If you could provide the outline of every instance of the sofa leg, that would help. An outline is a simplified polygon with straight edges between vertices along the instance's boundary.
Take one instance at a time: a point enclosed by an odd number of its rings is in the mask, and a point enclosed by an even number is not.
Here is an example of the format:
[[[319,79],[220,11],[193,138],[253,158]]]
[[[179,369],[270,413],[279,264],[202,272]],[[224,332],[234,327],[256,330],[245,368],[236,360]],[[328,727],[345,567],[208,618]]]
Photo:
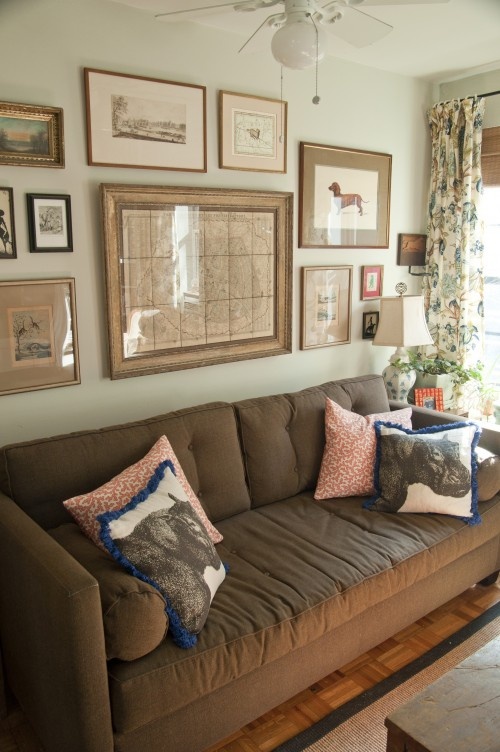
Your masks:
[[[482,580],[477,584],[479,584],[483,586],[489,586],[495,584],[496,581],[500,572],[500,570],[497,570],[497,571],[491,574]]]

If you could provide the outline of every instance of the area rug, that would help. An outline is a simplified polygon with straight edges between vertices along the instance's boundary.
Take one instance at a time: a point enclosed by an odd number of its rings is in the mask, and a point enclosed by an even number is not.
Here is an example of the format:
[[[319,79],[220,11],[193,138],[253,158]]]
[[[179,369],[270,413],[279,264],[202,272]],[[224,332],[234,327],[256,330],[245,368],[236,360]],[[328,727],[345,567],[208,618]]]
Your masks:
[[[500,602],[417,659],[346,704],[333,711],[312,726],[278,747],[274,752],[368,752],[385,752],[387,735],[383,720],[397,708],[403,704],[500,634]]]

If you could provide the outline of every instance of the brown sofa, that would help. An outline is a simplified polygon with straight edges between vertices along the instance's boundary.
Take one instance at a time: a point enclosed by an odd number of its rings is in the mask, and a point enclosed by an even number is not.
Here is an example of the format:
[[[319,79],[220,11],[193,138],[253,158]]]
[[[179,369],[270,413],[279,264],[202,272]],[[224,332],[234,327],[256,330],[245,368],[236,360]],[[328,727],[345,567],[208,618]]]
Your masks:
[[[363,509],[360,497],[315,502],[313,495],[323,454],[325,397],[362,415],[390,409],[381,376],[365,376],[328,383],[295,393],[190,408],[130,424],[11,445],[0,450],[0,635],[5,677],[47,752],[183,752],[202,750],[380,642],[500,568],[500,497],[481,503],[482,524],[473,527],[445,515],[389,514]],[[161,434],[168,437],[189,481],[224,540],[216,548],[230,572],[217,592],[197,645],[187,651],[177,648],[167,633],[162,598],[154,589],[137,581],[83,536],[61,504],[64,499],[93,490],[144,456]],[[413,427],[451,420],[448,415],[414,407]],[[481,444],[500,455],[500,434],[484,429]]]

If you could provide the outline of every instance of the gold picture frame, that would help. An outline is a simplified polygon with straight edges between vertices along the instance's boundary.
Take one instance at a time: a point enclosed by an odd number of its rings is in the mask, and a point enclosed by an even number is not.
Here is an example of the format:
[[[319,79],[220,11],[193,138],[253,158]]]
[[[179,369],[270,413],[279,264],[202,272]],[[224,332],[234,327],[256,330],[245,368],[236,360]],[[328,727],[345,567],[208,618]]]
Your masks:
[[[71,385],[80,384],[80,376],[76,316],[75,283],[73,278],[0,282],[0,395],[5,395]]]
[[[287,101],[254,96],[226,91],[219,91],[219,168],[280,173],[287,173]]]
[[[63,168],[65,163],[64,152],[64,139],[63,112],[62,108],[4,102],[0,102],[0,164],[18,166]]]
[[[291,352],[292,232],[293,193],[220,189],[102,184],[100,188],[104,226],[107,304],[111,378],[115,379],[203,366]]]
[[[300,148],[299,217],[299,248],[388,248],[389,241],[390,194],[392,157],[388,154],[301,142]]]
[[[207,172],[206,121],[206,87],[141,76],[137,76],[89,68],[84,68],[86,103],[88,164],[92,165],[197,172]]]
[[[322,267],[302,267],[301,342],[301,350],[351,343],[351,322],[352,266],[326,266]]]

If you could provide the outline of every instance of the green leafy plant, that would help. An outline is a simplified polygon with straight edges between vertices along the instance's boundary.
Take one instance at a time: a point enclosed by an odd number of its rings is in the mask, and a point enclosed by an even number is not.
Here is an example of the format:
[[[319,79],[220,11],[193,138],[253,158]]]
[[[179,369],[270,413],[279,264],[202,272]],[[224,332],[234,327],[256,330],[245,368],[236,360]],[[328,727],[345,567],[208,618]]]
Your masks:
[[[480,361],[476,365],[469,367],[465,367],[453,361],[440,357],[430,358],[414,352],[408,352],[409,361],[398,359],[393,365],[400,370],[404,372],[408,372],[414,369],[417,373],[438,375],[443,374],[449,374],[456,385],[466,383],[472,381],[483,383],[483,365]]]

